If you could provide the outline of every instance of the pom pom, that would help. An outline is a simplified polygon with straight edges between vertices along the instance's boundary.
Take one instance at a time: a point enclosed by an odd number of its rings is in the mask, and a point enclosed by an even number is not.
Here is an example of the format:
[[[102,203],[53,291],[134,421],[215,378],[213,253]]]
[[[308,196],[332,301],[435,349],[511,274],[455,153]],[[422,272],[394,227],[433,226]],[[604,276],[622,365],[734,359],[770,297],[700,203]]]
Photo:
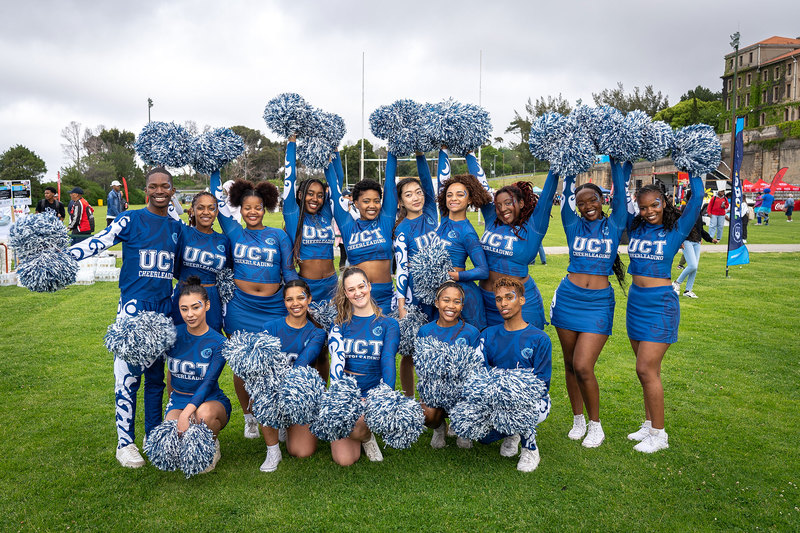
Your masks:
[[[22,261],[50,250],[64,250],[72,243],[66,228],[51,209],[43,213],[31,215],[17,220],[11,227],[9,231],[9,244],[16,251],[17,255]]]
[[[640,112],[632,111],[626,118],[617,110],[612,108],[606,112],[601,127],[600,137],[597,142],[599,151],[618,161],[634,161],[638,158],[641,151],[642,141],[641,128],[642,118]]]
[[[582,129],[574,119],[568,118],[560,129],[564,137],[552,147],[550,154],[550,163],[551,169],[557,176],[574,176],[590,169],[595,161],[595,147],[586,131]]]
[[[144,127],[134,144],[134,148],[141,159],[147,164],[153,166],[160,166],[181,167],[189,163],[192,158],[192,136],[181,126],[173,123],[159,122],[151,122]]]
[[[212,465],[216,451],[216,445],[213,433],[204,422],[194,424],[190,424],[188,429],[184,433],[181,438],[180,445],[180,469],[185,475],[187,479],[197,474],[202,473]]]
[[[461,122],[463,128],[459,133],[458,139],[451,139],[446,145],[455,153],[464,154],[477,151],[485,142],[489,140],[492,127],[489,113],[483,107],[473,104],[465,104],[462,110],[463,118]]]
[[[18,266],[17,273],[20,284],[34,292],[53,292],[72,284],[75,282],[79,266],[76,260],[68,253],[62,251],[52,250],[29,256]]]
[[[434,148],[432,141],[424,132],[424,125],[428,119],[428,115],[426,107],[412,100],[402,99],[387,106],[383,106],[375,110],[370,116],[370,128],[377,137],[387,140],[388,150],[398,156],[410,155],[418,151],[426,152]]]
[[[597,151],[597,144],[602,128],[602,122],[604,117],[612,108],[606,106],[598,108],[594,108],[584,105],[579,105],[574,108],[567,117],[573,120],[578,124],[579,128],[587,134],[595,147],[595,151]]]
[[[467,381],[463,389],[464,399],[456,404],[454,408],[449,412],[452,430],[460,437],[472,440],[480,440],[488,434],[492,427],[492,382],[490,372],[484,368],[479,368]]]
[[[333,152],[333,148],[330,141],[323,137],[312,137],[303,139],[298,143],[297,152],[297,159],[307,167],[314,169],[326,169],[330,163],[330,159]]]
[[[478,150],[490,137],[492,127],[489,113],[483,107],[472,104],[463,104],[452,99],[449,99],[427,107],[426,120],[422,130],[424,135],[431,139],[434,148],[444,144],[454,153],[461,154]]]
[[[269,378],[265,377],[256,377],[245,380],[245,387],[251,399],[251,407],[253,416],[264,426],[275,428],[284,428],[291,424],[287,415],[283,410],[280,400],[280,393],[282,382],[276,382]]]
[[[234,271],[230,268],[223,268],[216,272],[216,284],[221,303],[226,304],[232,300],[236,287],[234,281]]]
[[[325,390],[325,385],[316,369],[306,366],[301,366],[291,369],[287,374],[280,391],[280,397],[281,409],[287,416],[290,424],[308,425],[315,421],[318,415],[320,402]]]
[[[441,240],[437,240],[428,246],[422,247],[414,254],[409,263],[409,272],[413,282],[413,295],[423,303],[430,305],[434,304],[437,288],[450,279],[447,273],[453,269],[452,261],[445,245]]]
[[[464,385],[471,375],[483,366],[483,359],[476,349],[466,344],[449,344],[430,336],[416,338],[414,354],[414,368],[418,377],[418,390],[421,401],[430,407],[441,408],[448,412],[463,398]]]
[[[104,340],[106,348],[117,357],[134,367],[147,368],[173,346],[176,340],[176,331],[171,319],[160,313],[149,311],[144,311],[134,316],[125,316],[120,318],[108,327]]]
[[[334,324],[335,319],[337,315],[337,311],[334,302],[331,300],[324,300],[320,302],[312,301],[309,307],[309,311],[312,316],[327,333],[329,333]]]
[[[298,93],[282,93],[269,101],[266,106],[263,117],[268,128],[282,137],[287,138],[295,134],[301,136],[309,126],[312,121],[313,107],[304,100]]]
[[[642,156],[648,160],[653,161],[666,157],[671,149],[674,142],[674,132],[670,126],[662,121],[653,121],[647,123],[642,130]]]
[[[219,170],[226,164],[235,159],[244,152],[244,140],[229,128],[217,128],[204,133],[192,139],[192,154],[193,158],[192,165],[197,172],[208,175]]]
[[[281,346],[280,339],[265,333],[254,333],[243,331],[236,331],[224,344],[221,352],[234,374],[245,380],[258,377],[265,377],[273,380],[276,368],[283,367],[288,367],[288,355],[281,352]]]
[[[405,356],[413,356],[416,337],[420,327],[428,322],[428,317],[418,306],[411,304],[405,305],[406,315],[402,319],[398,318],[399,314],[397,308],[388,316],[397,319],[400,332],[400,342],[397,351]]]
[[[180,454],[181,444],[179,435],[177,429],[177,420],[166,420],[158,426],[150,431],[144,446],[144,451],[152,464],[157,468],[164,471],[174,471],[179,469],[180,465]]]
[[[382,436],[385,443],[392,448],[401,449],[409,448],[417,440],[424,430],[424,415],[420,403],[394,390],[382,381],[379,385],[370,390],[367,396],[365,420],[370,430]]]
[[[350,376],[345,376],[333,381],[327,391],[323,394],[320,404],[319,414],[316,420],[312,423],[310,428],[313,434],[322,440],[335,441],[349,436],[360,416],[364,415],[364,405],[361,399],[361,392],[354,377]]]
[[[493,408],[492,425],[502,434],[519,434],[527,439],[534,439],[536,427],[541,418],[542,405],[549,406],[549,399],[546,384],[535,375],[532,369],[523,369],[492,369],[491,375],[493,384],[492,390],[493,398],[491,403]]]
[[[529,149],[532,155],[538,159],[550,161],[554,152],[558,149],[558,144],[563,139],[565,135],[564,131],[566,126],[567,120],[564,116],[558,113],[545,113],[532,122],[529,137]]]
[[[680,170],[688,172],[692,176],[701,176],[717,168],[721,161],[721,146],[713,127],[703,124],[686,126],[676,133],[672,153],[675,166]]]

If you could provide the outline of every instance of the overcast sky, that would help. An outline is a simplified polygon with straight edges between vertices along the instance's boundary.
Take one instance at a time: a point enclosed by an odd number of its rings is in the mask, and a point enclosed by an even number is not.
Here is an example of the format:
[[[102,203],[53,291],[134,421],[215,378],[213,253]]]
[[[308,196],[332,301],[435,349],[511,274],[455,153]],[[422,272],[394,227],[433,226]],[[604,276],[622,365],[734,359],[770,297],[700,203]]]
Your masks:
[[[60,132],[71,120],[93,128],[101,125],[139,132],[147,120],[147,97],[153,98],[152,119],[218,126],[246,125],[278,138],[266,130],[262,115],[265,103],[279,92],[296,91],[317,107],[342,115],[348,127],[345,143],[361,138],[361,85],[362,51],[366,59],[366,114],[401,97],[434,102],[448,97],[484,105],[491,115],[495,135],[510,139],[504,132],[516,109],[522,112],[526,99],[560,93],[573,104],[578,99],[591,104],[591,95],[622,81],[627,90],[651,84],[676,104],[681,94],[699,84],[720,90],[724,55],[730,51],[729,35],[740,30],[743,47],[774,35],[800,37],[800,1],[777,2],[709,1],[636,2],[586,1],[403,2],[309,1],[175,1],[97,2],[29,0],[25,2],[4,1],[0,7],[0,152],[21,143],[46,160],[48,180],[69,163],[62,154]]]

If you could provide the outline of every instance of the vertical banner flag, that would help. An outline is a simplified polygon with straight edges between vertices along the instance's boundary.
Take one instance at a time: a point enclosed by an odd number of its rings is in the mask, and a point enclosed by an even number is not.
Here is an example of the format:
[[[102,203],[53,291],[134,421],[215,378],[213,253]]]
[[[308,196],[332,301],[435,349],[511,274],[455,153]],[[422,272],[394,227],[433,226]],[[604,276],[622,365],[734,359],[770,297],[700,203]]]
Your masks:
[[[733,162],[732,189],[732,195],[730,204],[728,249],[726,266],[749,264],[749,251],[743,242],[742,233],[743,229],[742,216],[747,208],[744,199],[740,174],[740,169],[743,157],[743,134],[744,118],[736,118],[736,124]]]

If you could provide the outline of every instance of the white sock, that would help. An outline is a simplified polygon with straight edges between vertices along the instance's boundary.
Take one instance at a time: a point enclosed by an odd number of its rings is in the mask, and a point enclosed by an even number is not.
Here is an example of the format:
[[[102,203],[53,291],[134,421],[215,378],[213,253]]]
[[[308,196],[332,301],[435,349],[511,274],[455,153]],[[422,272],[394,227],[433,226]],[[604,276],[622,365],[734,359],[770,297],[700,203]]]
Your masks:
[[[574,425],[581,425],[581,424],[585,425],[585,418],[583,414],[579,414],[581,415],[574,415]]]
[[[275,452],[279,452],[279,444],[274,444],[276,445],[269,445],[267,446],[268,450],[268,454],[270,451]]]
[[[247,422],[255,418],[254,417],[252,414],[248,413],[247,412],[244,416],[245,422]]]

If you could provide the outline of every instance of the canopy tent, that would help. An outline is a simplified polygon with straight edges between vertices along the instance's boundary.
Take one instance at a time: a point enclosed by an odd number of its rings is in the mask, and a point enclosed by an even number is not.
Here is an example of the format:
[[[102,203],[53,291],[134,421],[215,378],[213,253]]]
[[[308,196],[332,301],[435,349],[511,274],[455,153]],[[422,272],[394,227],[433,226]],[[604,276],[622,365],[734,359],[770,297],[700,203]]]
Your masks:
[[[770,188],[772,192],[779,191],[800,191],[800,186],[795,185],[786,183],[786,182],[781,181],[779,182],[773,182]]]

